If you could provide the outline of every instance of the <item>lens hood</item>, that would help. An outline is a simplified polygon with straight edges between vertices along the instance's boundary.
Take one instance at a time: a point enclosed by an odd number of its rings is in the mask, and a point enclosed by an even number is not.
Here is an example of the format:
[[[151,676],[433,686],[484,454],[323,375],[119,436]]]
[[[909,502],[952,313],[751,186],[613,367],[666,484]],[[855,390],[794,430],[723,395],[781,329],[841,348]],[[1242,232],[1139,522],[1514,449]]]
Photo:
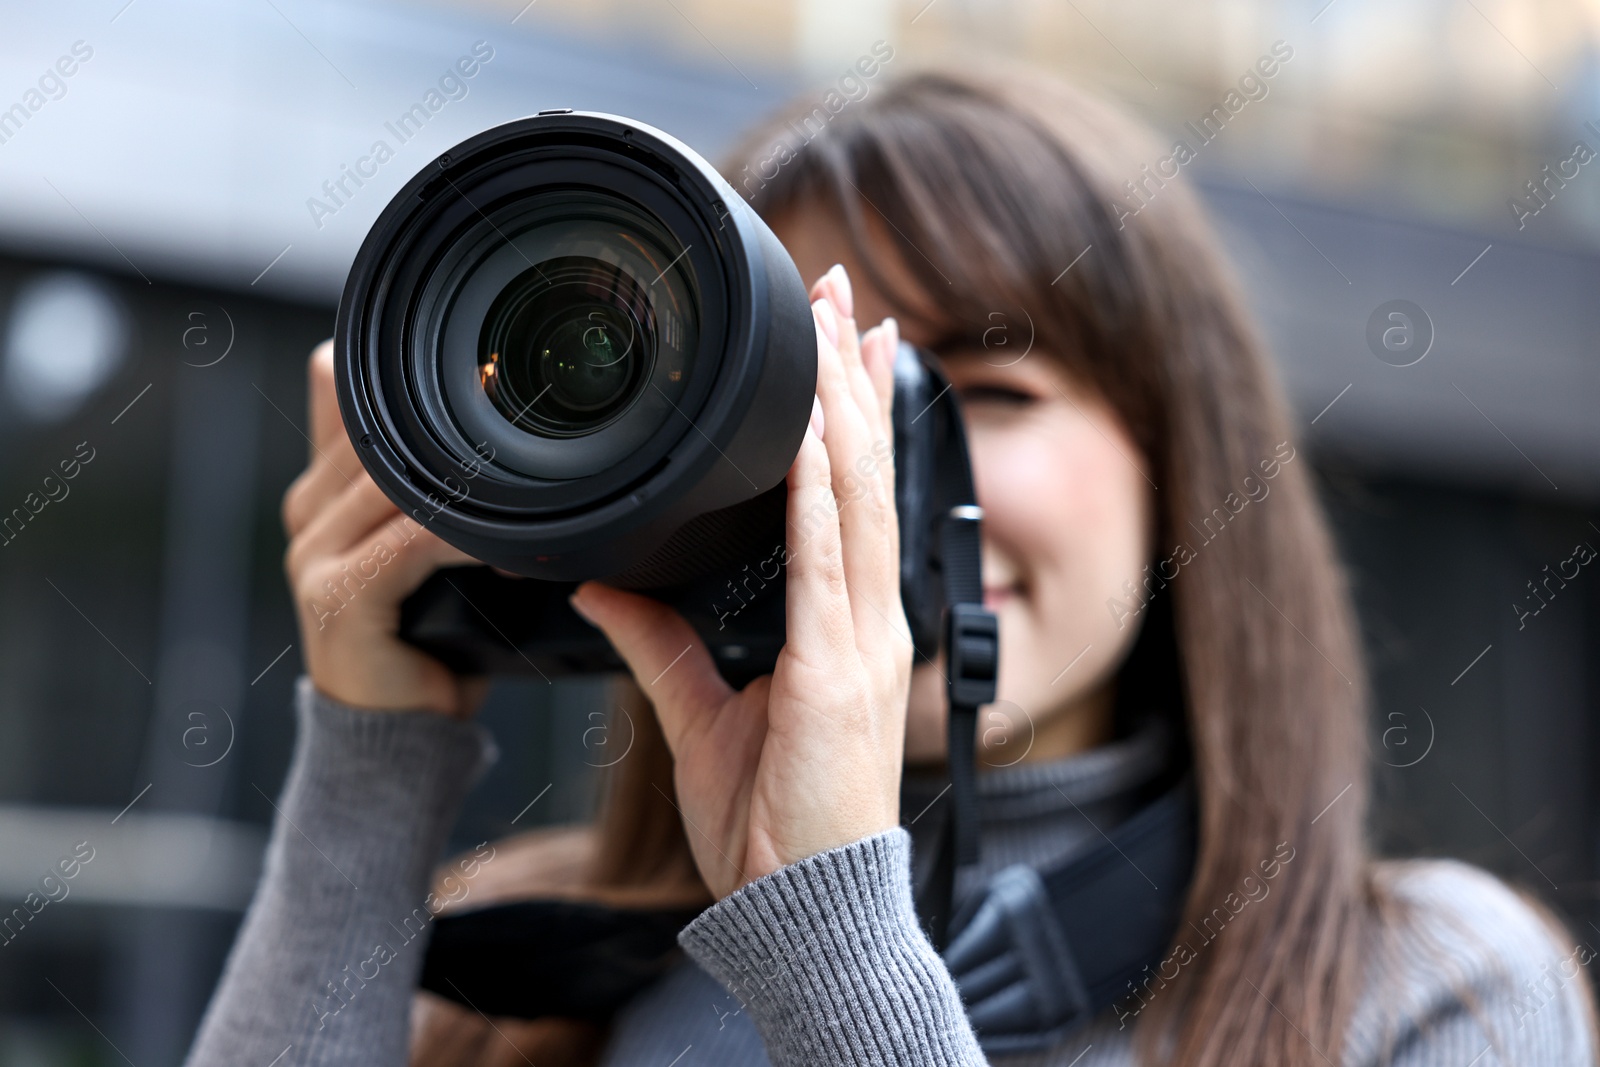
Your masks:
[[[616,116],[560,110],[509,122],[466,140],[431,162],[393,198],[362,243],[340,301],[335,336],[339,409],[365,468],[407,517],[478,559],[514,574],[556,581],[604,578],[641,587],[671,586],[737,552],[729,532],[761,524],[732,520],[781,484],[802,440],[816,387],[816,341],[806,288],[776,237],[711,166],[680,142],[646,125]]]

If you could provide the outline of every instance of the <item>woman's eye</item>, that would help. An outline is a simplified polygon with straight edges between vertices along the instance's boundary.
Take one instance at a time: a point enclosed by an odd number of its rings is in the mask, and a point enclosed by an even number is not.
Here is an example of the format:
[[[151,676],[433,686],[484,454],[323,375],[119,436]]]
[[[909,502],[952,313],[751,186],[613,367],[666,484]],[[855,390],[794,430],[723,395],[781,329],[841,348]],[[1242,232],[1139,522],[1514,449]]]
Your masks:
[[[997,385],[973,385],[956,389],[964,404],[985,403],[995,403],[1009,405],[1020,405],[1030,403],[1035,399],[1032,394],[1019,390]]]

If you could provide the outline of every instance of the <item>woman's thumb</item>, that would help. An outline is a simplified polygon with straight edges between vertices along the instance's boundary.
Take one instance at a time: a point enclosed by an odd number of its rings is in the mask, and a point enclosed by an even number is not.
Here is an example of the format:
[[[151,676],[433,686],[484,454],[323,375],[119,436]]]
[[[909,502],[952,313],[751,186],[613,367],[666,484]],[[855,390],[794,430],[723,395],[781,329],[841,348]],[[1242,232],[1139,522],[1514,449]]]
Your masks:
[[[702,639],[678,612],[654,599],[590,581],[580,584],[568,600],[576,611],[606,636],[654,707],[670,749],[676,754],[685,730],[699,716],[723,704],[733,691],[721,676]]]

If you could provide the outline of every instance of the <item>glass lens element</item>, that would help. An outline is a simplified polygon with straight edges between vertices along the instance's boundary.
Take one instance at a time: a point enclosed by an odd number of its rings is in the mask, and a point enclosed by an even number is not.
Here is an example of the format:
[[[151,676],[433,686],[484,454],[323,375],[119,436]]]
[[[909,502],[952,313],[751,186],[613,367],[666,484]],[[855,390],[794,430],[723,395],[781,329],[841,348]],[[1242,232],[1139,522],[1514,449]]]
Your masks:
[[[479,365],[479,380],[496,409],[511,423],[528,432],[547,437],[572,437],[591,433],[618,419],[636,400],[649,379],[657,348],[654,322],[648,295],[633,275],[614,264],[583,256],[564,256],[535,265],[512,280],[492,303],[485,325]]]

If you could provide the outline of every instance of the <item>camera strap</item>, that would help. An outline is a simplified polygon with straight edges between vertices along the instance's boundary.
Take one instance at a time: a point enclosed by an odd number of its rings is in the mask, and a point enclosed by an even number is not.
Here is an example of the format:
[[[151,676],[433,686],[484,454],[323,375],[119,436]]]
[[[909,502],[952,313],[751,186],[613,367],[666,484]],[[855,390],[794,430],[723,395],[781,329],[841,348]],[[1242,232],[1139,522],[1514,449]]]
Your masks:
[[[947,686],[949,803],[946,809],[943,839],[930,879],[917,895],[919,917],[936,950],[946,948],[958,869],[976,865],[979,855],[975,741],[979,708],[995,700],[999,645],[997,616],[984,607],[981,570],[981,509],[977,504],[964,426],[954,391],[946,387],[931,404],[936,434],[942,437],[937,453],[943,461],[936,472],[938,499],[945,509],[940,528],[939,555],[945,602],[943,643]]]
[[[952,915],[958,873],[978,864],[979,822],[975,755],[978,709],[995,700],[998,662],[998,622],[982,602],[980,520],[964,430],[957,402],[948,388],[936,398],[943,463],[938,472],[940,499],[948,508],[942,522],[940,551],[946,606],[944,641],[947,669],[949,798],[938,855],[926,882],[916,894],[919,919],[956,981],[981,1046],[990,1054],[1038,1051],[1054,1043],[1133,990],[1140,973],[1160,966],[1179,922],[1192,872],[1197,836],[1193,774],[1186,774],[1156,799],[1113,830],[1099,847],[1043,872],[1023,863],[1000,870],[982,892]]]
[[[994,1056],[1047,1049],[1121,998],[1149,988],[1152,979],[1170,980],[1177,973],[1162,974],[1187,896],[1197,844],[1196,805],[1192,773],[1185,773],[1152,801],[1110,831],[1097,846],[1045,870],[1025,864],[1010,865],[992,876],[983,892],[964,904],[953,921],[951,942],[942,952],[983,1050]]]
[[[1101,843],[1042,870],[1021,863],[1000,870],[953,918],[951,942],[942,952],[983,1050],[997,1054],[1046,1049],[1120,999],[1173,978],[1163,967],[1188,961],[1171,951],[1191,877],[1198,834],[1192,771],[1167,777],[1152,800],[1110,830]],[[552,1016],[602,1021],[680,960],[676,934],[704,908],[627,908],[569,899],[539,899],[492,905],[436,918],[420,978],[421,988],[485,1013],[522,1018]]]

